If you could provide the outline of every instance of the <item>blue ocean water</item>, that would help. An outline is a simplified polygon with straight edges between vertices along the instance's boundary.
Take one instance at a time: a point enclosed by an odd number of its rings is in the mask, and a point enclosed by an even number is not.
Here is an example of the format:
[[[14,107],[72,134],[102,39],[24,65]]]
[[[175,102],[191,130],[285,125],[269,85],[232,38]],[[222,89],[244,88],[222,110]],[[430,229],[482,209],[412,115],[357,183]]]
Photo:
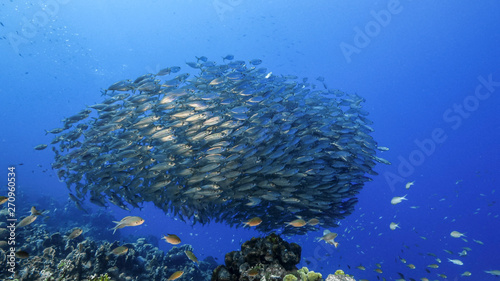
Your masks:
[[[497,187],[500,158],[500,120],[498,116],[500,83],[499,23],[496,13],[500,8],[498,1],[467,2],[445,1],[262,1],[228,0],[194,1],[98,1],[50,0],[44,1],[3,1],[0,5],[0,107],[1,157],[4,181],[2,194],[6,193],[8,167],[15,166],[18,191],[26,194],[26,202],[17,202],[17,208],[28,208],[45,195],[65,203],[69,192],[50,167],[54,156],[51,150],[35,151],[33,147],[51,140],[44,130],[60,127],[62,119],[103,100],[100,90],[119,80],[130,79],[177,64],[189,72],[186,62],[200,55],[219,62],[229,53],[242,60],[263,59],[263,65],[275,74],[290,74],[313,79],[321,75],[329,88],[357,94],[365,98],[364,109],[370,112],[375,141],[391,150],[377,154],[393,163],[389,166],[378,164],[375,169],[379,174],[362,189],[354,213],[341,222],[340,227],[331,230],[338,233],[339,248],[315,241],[322,231],[300,236],[285,236],[285,240],[302,245],[301,265],[326,275],[340,268],[359,279],[378,280],[383,277],[390,281],[399,278],[398,271],[409,278],[442,279],[436,274],[446,274],[449,280],[498,280],[484,270],[500,270],[499,208]],[[122,238],[174,233],[193,246],[199,259],[212,255],[222,264],[226,252],[238,250],[242,242],[263,234],[248,228],[233,228],[217,223],[191,226],[147,204],[140,210],[125,211],[112,205],[107,209],[117,220],[128,215],[139,215],[147,221],[142,226],[120,229]],[[408,200],[396,205],[389,203],[393,197],[406,195]],[[451,237],[452,230],[465,233],[467,241]],[[173,246],[160,240],[160,249],[167,251]],[[454,265],[447,259],[460,259],[464,265]],[[470,248],[466,256],[459,256],[463,246]],[[401,227],[393,231],[388,228],[392,221]],[[373,272],[377,263],[381,264],[382,273]],[[428,265],[437,263],[439,269],[428,269]],[[469,278],[460,275],[466,271],[473,273]],[[406,189],[405,184],[412,181],[414,185]],[[94,212],[99,208],[86,203]],[[362,264],[367,270],[357,269]]]

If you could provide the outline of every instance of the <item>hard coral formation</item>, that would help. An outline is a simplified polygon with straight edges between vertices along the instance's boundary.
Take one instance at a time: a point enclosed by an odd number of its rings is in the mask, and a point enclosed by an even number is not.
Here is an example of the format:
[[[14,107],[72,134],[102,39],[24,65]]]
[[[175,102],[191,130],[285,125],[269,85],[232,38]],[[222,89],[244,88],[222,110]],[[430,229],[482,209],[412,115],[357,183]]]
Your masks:
[[[328,275],[328,276],[325,281],[357,281],[351,276],[343,273],[343,271],[342,270],[342,274],[336,273],[339,271],[337,270],[338,271],[334,273],[336,274],[332,274]]]
[[[298,280],[297,277],[296,278],[293,274],[290,274],[286,275],[283,279],[283,281],[296,281]]]
[[[322,274],[311,271],[306,267],[303,267],[297,271],[300,276],[300,280],[303,281],[321,281],[322,279]]]
[[[277,280],[281,281],[287,274],[295,272],[301,257],[301,247],[294,243],[289,243],[285,241],[275,233],[263,238],[253,238],[242,245],[240,251],[234,251],[226,254],[225,259],[225,264],[218,267],[214,270],[211,281],[237,281],[241,280],[245,281],[258,280]]]

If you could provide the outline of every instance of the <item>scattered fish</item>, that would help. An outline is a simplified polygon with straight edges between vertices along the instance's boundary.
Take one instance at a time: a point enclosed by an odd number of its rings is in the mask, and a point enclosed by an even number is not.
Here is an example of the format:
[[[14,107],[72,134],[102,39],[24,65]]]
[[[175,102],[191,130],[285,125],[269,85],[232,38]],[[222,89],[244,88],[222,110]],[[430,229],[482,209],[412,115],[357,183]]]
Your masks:
[[[80,228],[75,228],[67,237],[68,241],[69,240],[76,238],[82,234],[83,232],[84,231]]]
[[[400,203],[405,200],[409,200],[407,199],[406,198],[407,195],[405,195],[401,197],[393,197],[391,200],[391,204],[395,205]]]
[[[465,234],[461,233],[457,231],[452,231],[450,234],[450,236],[455,238],[459,238],[463,236],[464,237],[466,237]]]
[[[115,255],[119,256],[122,255],[126,254],[128,251],[128,247],[124,246],[121,246],[114,248],[111,252]]]
[[[454,264],[459,265],[463,265],[463,262],[457,259],[449,259],[448,257],[448,261]]]
[[[32,223],[36,220],[37,216],[33,215],[30,215],[24,218],[16,225],[15,229],[17,229],[28,225]]]
[[[400,228],[399,225],[399,223],[397,223],[391,222],[390,224],[390,228],[391,230],[395,230],[396,228]]]
[[[406,183],[405,187],[407,188],[405,189],[409,189],[409,188],[414,185],[415,181],[411,181],[411,182]]]
[[[167,280],[175,280],[179,278],[183,275],[184,271],[177,271],[173,273]]]
[[[112,228],[113,232],[113,234],[115,233],[117,229],[120,229],[124,227],[131,226],[136,226],[140,225],[144,223],[144,219],[140,218],[142,217],[134,216],[128,216],[119,221],[112,221],[117,225]]]
[[[199,262],[197,258],[193,253],[194,252],[192,252],[188,250],[184,251],[187,257],[192,261],[198,264],[199,264]]]
[[[165,239],[166,242],[172,244],[172,245],[176,245],[181,243],[181,240],[178,236],[174,234],[167,234],[166,236],[164,235],[162,239]]]
[[[15,257],[22,259],[26,259],[30,257],[28,256],[30,256],[28,252],[20,250],[16,252],[15,253]]]

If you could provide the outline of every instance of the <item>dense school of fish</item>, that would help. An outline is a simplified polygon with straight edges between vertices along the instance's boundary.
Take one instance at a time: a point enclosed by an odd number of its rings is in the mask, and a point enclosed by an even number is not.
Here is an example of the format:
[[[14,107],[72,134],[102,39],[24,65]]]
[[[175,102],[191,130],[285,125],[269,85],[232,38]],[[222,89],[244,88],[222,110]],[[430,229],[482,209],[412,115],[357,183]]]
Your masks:
[[[64,126],[46,132],[56,135],[52,142],[55,155],[54,169],[71,191],[70,197],[81,210],[84,198],[89,194],[91,203],[107,207],[108,201],[126,210],[131,206],[138,208],[142,202],[152,202],[166,212],[172,212],[180,218],[203,224],[213,220],[241,226],[251,217],[260,217],[263,221],[256,226],[261,232],[279,229],[298,218],[305,221],[319,221],[324,228],[337,226],[337,222],[351,213],[357,201],[355,196],[370,178],[365,175],[376,175],[373,168],[377,162],[391,164],[385,160],[376,156],[376,150],[387,150],[379,146],[369,134],[373,131],[367,112],[362,109],[363,98],[335,90],[319,89],[305,79],[301,80],[294,76],[279,76],[257,66],[262,60],[236,61],[229,54],[220,65],[203,57],[187,65],[200,72],[190,80],[188,73],[170,77],[182,68],[175,66],[160,70],[157,74],[146,74],[134,80],[118,81],[102,93],[107,97],[101,103],[92,105],[73,116],[63,119]],[[285,233],[303,233],[314,228],[316,224],[285,227]],[[38,145],[35,150],[45,149],[48,145]]]

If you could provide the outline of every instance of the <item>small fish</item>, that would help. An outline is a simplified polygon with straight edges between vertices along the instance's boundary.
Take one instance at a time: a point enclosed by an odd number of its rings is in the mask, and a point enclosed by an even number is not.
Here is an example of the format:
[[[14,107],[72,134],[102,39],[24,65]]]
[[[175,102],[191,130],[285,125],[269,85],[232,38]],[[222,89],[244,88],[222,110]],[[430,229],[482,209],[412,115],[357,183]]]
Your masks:
[[[43,149],[47,148],[48,145],[44,144],[41,144],[34,147],[35,150],[45,150]]]
[[[31,215],[36,216],[43,215],[43,214],[45,210],[41,211],[38,210],[34,207],[36,206],[32,206],[30,211],[31,213]]]
[[[253,277],[257,275],[258,275],[259,271],[259,268],[255,267],[251,269],[247,272],[247,275]]]
[[[454,264],[459,265],[463,265],[463,262],[457,259],[449,259],[448,257],[448,261]]]
[[[439,265],[435,264],[431,264],[427,266],[427,267],[435,269],[439,268]]]
[[[399,223],[397,223],[391,222],[390,224],[390,228],[391,230],[395,230],[396,228],[400,228],[399,225]]]
[[[302,227],[306,225],[306,221],[302,219],[297,219],[290,222],[286,222],[287,226],[292,225],[290,226],[298,227]]]
[[[471,276],[471,272],[467,271],[465,271],[465,272],[461,274],[461,276],[465,276],[466,277]]]
[[[173,273],[167,280],[168,281],[172,280],[176,280],[177,279],[183,275],[184,271],[177,271]]]
[[[359,266],[356,267],[356,268],[364,271],[365,270],[367,269],[363,266],[361,265]]]
[[[173,234],[167,234],[167,236],[163,235],[163,238],[161,239],[165,239],[166,242],[171,244],[174,245],[180,244],[181,242],[180,238],[177,235]]]
[[[415,181],[410,182],[406,183],[405,187],[407,188],[405,189],[408,189],[412,186],[414,185]]]
[[[256,65],[260,65],[262,62],[262,60],[258,59],[254,59],[249,61],[251,63],[249,64]]]
[[[122,255],[126,254],[128,251],[128,247],[124,246],[121,246],[114,248],[111,252],[115,255],[119,256]]]
[[[500,276],[500,270],[488,270],[490,271],[485,271],[485,272],[495,276]]]
[[[461,233],[457,231],[452,231],[450,234],[450,236],[455,238],[459,238],[463,236],[466,237],[465,234]]]
[[[225,55],[227,56],[223,57],[223,61],[228,60],[233,60],[234,59],[234,55]]]
[[[245,227],[246,226],[250,226],[251,227],[256,226],[262,223],[262,219],[258,217],[255,217],[249,220],[250,221],[244,222]]]
[[[473,241],[481,245],[485,245],[484,244],[482,241],[473,239]]]
[[[114,234],[117,229],[120,229],[127,226],[136,226],[140,225],[144,223],[144,219],[140,218],[142,217],[134,216],[128,216],[119,221],[112,221],[117,224],[116,225],[116,226],[112,228]]]
[[[320,222],[318,219],[314,218],[313,218],[307,221],[308,226],[309,225],[314,226],[319,224]]]
[[[407,199],[406,198],[407,195],[405,195],[401,197],[393,197],[391,200],[391,204],[395,205],[402,202],[404,200],[409,200]]]
[[[407,267],[411,269],[415,269],[416,268],[414,264],[408,264]]]
[[[36,220],[37,216],[31,215],[30,215],[21,220],[21,221],[15,228],[15,229],[23,227],[28,225],[32,223]]]
[[[197,258],[194,254],[194,253],[188,250],[184,251],[184,252],[189,259],[194,262],[198,264],[199,264],[199,262]]]
[[[8,197],[2,196],[0,196],[0,205],[6,203],[8,201]]]
[[[381,274],[382,273],[383,273],[381,269],[380,268],[376,268],[375,270],[374,268],[374,271]]]
[[[322,240],[331,245],[334,245],[336,249],[338,247],[339,243],[334,241],[334,239],[339,235],[336,233],[331,232],[328,230],[324,230],[323,232],[323,236],[321,237],[316,237],[317,241],[321,241]]]
[[[80,228],[76,228],[70,233],[71,234],[67,236],[67,239],[71,240],[72,239],[76,238],[82,234],[83,232],[84,231]]]
[[[28,253],[25,251],[20,250],[20,251],[15,252],[15,256],[18,258],[23,259],[29,258],[29,253]]]

